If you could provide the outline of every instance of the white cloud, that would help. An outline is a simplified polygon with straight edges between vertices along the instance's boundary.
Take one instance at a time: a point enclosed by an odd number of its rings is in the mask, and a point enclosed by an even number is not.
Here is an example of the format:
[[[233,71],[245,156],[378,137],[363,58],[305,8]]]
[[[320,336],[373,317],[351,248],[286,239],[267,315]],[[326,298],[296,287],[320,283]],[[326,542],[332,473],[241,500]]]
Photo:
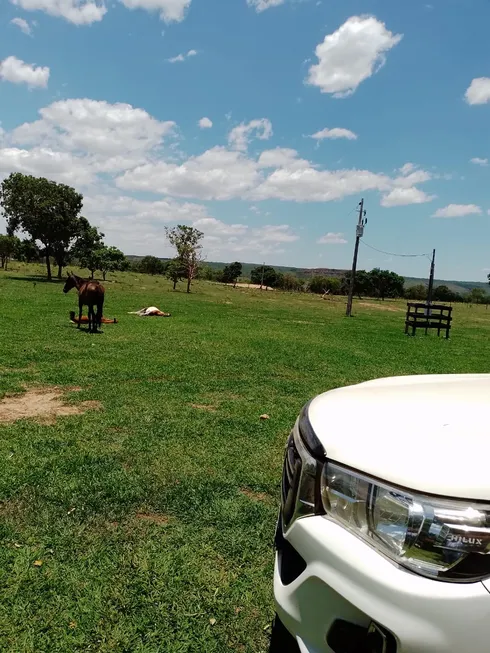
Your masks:
[[[191,4],[191,0],[120,0],[128,9],[143,9],[151,12],[155,11],[159,13],[160,18],[167,23],[176,22],[180,22],[184,20],[187,11]]]
[[[360,83],[375,74],[385,63],[386,53],[400,42],[402,35],[396,35],[387,29],[384,23],[378,20],[373,16],[352,16],[333,33],[326,36],[323,42],[316,47],[315,53],[319,62],[310,67],[306,83],[319,87],[322,93],[330,93],[337,98],[345,97],[355,92]]]
[[[402,166],[399,170],[400,174],[404,176],[408,175],[414,171],[417,167],[415,164],[408,162]]]
[[[257,164],[259,168],[283,168],[294,169],[310,167],[310,162],[306,160],[298,158],[298,152],[293,149],[279,147],[271,150],[264,150],[260,155]]]
[[[450,218],[463,217],[469,215],[476,214],[480,214],[483,212],[479,206],[472,204],[462,205],[454,204],[450,204],[445,207],[438,209],[431,217],[438,218]]]
[[[280,225],[276,226],[272,225],[266,225],[253,231],[254,235],[260,238],[263,242],[284,243],[297,241],[300,238],[290,230],[292,229],[287,225]]]
[[[183,62],[187,59],[191,57],[193,57],[197,55],[197,51],[195,50],[190,50],[186,53],[181,53],[178,55],[167,59],[167,62],[172,63]]]
[[[408,189],[417,184],[426,182],[432,179],[432,175],[428,172],[423,170],[414,170],[408,173],[405,167],[405,174],[402,174],[402,176],[396,177],[393,182],[395,186]]]
[[[344,233],[337,233],[329,232],[317,240],[317,243],[322,244],[346,244],[347,240],[344,237]]]
[[[122,103],[113,104],[84,98],[57,101],[40,110],[38,119],[3,134],[0,144],[0,174],[14,170],[45,176],[80,187],[86,196],[109,195],[110,203],[122,202],[118,198],[125,197],[125,212],[107,208],[103,212],[115,231],[121,217],[131,222],[130,214],[138,217],[147,233],[155,233],[155,224],[171,218],[172,211],[177,220],[186,206],[191,213],[188,222],[211,217],[191,200],[246,200],[254,211],[266,216],[256,202],[272,199],[297,202],[321,202],[337,200],[369,191],[379,191],[383,196],[383,204],[389,206],[425,201],[430,198],[415,186],[432,178],[429,173],[414,166],[403,166],[404,175],[392,176],[368,170],[344,169],[325,169],[313,162],[301,158],[293,148],[277,147],[252,155],[243,151],[252,135],[266,140],[272,132],[270,122],[264,119],[241,125],[230,133],[229,139],[234,148],[217,146],[190,157],[178,148],[176,123],[157,120],[145,111]],[[276,247],[281,243],[293,242],[295,235],[283,226],[265,226],[258,236],[251,228],[247,233],[247,246]],[[119,190],[154,193],[160,197],[156,201],[130,199]],[[212,238],[241,238],[235,234],[218,233],[214,225]],[[234,242],[234,251],[243,246],[242,242]],[[179,203],[176,198],[186,198],[187,202]]]
[[[355,140],[359,137],[355,133],[350,130],[343,128],[325,128],[310,136],[315,140],[332,139],[339,139],[343,138],[349,140]]]
[[[126,254],[151,254],[159,256],[173,256],[172,249],[166,239],[164,229],[165,224],[174,222],[191,224],[208,216],[207,209],[203,205],[187,202],[183,203],[170,199],[152,201],[142,200],[127,195],[123,195],[106,186],[99,188],[99,192],[84,194],[83,213],[91,222],[99,227],[105,234],[107,242],[121,248]]]
[[[0,148],[0,178],[6,176],[12,172],[17,172],[37,176],[44,176],[60,182],[79,186],[91,183],[94,179],[94,175],[82,161],[68,153],[64,153],[46,148],[33,148],[29,150],[9,147]]]
[[[260,13],[270,8],[278,6],[283,4],[286,0],[246,0],[249,7],[255,8],[256,12]]]
[[[208,117],[204,117],[200,119],[198,123],[200,128],[203,129],[208,129],[213,127],[213,123]]]
[[[203,217],[193,221],[193,226],[208,235],[219,236],[240,236],[244,234],[248,231],[248,226],[244,224],[228,224],[216,219],[212,217]]]
[[[318,170],[310,166],[298,169],[282,168],[275,170],[257,187],[250,194],[251,199],[259,200],[270,199],[278,199],[286,201],[307,202],[320,202],[337,200],[350,195],[372,190],[386,191],[390,189],[392,181],[388,176],[371,172],[366,170]]]
[[[268,140],[273,134],[271,122],[265,118],[261,119],[255,119],[246,124],[247,123],[242,123],[230,131],[228,138],[229,145],[234,149],[241,151],[246,151],[251,136],[253,133],[258,140]]]
[[[471,105],[478,105],[490,102],[490,78],[486,77],[482,77],[473,79],[469,87],[466,91],[465,96],[466,102]]]
[[[0,62],[0,80],[7,81],[17,84],[25,83],[30,87],[36,87],[43,88],[47,87],[50,74],[49,67],[36,66],[35,64],[28,64],[12,55]]]
[[[92,157],[87,161],[95,168],[99,167],[101,171],[119,171],[138,164],[145,160],[148,152],[161,145],[163,137],[172,133],[175,123],[171,121],[160,122],[141,109],[135,108],[128,104],[120,103],[113,104],[103,101],[92,100],[84,98],[57,101],[39,111],[41,118],[37,121],[21,125],[12,132],[11,139],[13,143],[25,145],[30,144],[47,146]]]
[[[209,216],[205,216],[193,221],[193,226],[200,230],[204,233],[204,248],[207,255],[214,257],[218,257],[222,260],[232,260],[237,256],[251,258],[258,254],[263,255],[277,254],[285,251],[279,248],[287,243],[295,242],[299,238],[291,229],[289,225],[266,225],[262,227],[252,228],[245,224],[238,223],[234,224],[228,224]]]
[[[182,164],[169,163],[162,161],[139,166],[132,170],[128,171],[116,180],[117,185],[122,188],[154,192],[165,193],[180,197],[192,197],[205,200],[225,200],[243,196],[258,184],[260,179],[255,162],[246,158],[243,154],[220,147],[215,147],[198,156],[190,158]]]
[[[18,6],[27,11],[42,11],[52,16],[64,18],[68,22],[78,25],[89,25],[102,20],[107,11],[104,3],[100,0],[11,0],[12,4]]]
[[[187,202],[181,203],[171,199],[153,201],[143,200],[113,192],[105,188],[106,192],[93,195],[89,194],[84,197],[83,208],[84,215],[93,219],[104,226],[111,226],[115,223],[120,224],[121,220],[131,220],[133,224],[140,223],[148,225],[155,224],[185,221],[193,222],[208,219],[206,209],[203,205]]]
[[[32,29],[28,22],[20,17],[16,17],[11,20],[10,23],[17,26],[24,34],[31,36],[32,34]]]
[[[487,158],[483,158],[475,157],[471,159],[470,162],[476,165],[480,165],[480,166],[484,167],[488,166],[488,160]]]
[[[424,203],[432,201],[437,196],[433,195],[430,195],[415,187],[397,187],[382,197],[381,204],[384,207],[390,207],[407,205]]]

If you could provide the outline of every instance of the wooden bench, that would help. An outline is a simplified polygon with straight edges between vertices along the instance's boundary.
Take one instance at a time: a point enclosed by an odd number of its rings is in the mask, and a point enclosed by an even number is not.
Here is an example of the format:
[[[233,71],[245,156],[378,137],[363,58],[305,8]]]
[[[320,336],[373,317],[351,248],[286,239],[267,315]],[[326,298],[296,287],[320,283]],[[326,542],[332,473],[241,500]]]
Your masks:
[[[407,303],[407,310],[405,324],[405,334],[408,334],[409,329],[413,329],[411,335],[414,336],[417,328],[424,328],[427,335],[429,329],[437,329],[439,337],[442,330],[446,332],[446,339],[448,339],[452,320],[452,307],[449,306],[423,303]]]

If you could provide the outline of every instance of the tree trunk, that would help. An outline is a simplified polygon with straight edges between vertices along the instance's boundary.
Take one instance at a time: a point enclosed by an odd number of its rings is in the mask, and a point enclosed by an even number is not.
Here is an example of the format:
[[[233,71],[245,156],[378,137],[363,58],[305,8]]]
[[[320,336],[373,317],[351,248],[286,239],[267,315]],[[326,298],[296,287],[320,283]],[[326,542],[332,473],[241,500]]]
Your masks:
[[[95,270],[91,270],[91,279],[94,279],[94,274]]]
[[[189,276],[187,280],[187,293],[190,293],[191,283],[192,280],[190,276]]]
[[[61,280],[62,279],[62,275],[63,265],[58,264],[58,273],[57,278]]]
[[[50,257],[50,253],[48,248],[46,248],[46,259],[47,273],[47,277],[48,281],[52,281],[51,264]]]
[[[102,271],[103,275],[103,279],[105,282],[106,278],[106,271]]]
[[[176,289],[177,281],[178,280],[174,279],[173,284],[173,288],[174,292]]]

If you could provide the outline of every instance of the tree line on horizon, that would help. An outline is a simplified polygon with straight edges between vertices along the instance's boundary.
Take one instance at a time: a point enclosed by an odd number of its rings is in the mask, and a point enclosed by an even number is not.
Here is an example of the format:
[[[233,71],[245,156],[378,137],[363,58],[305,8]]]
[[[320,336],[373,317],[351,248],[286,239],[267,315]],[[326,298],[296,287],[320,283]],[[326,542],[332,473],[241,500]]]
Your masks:
[[[106,236],[82,215],[83,196],[71,187],[45,178],[13,173],[0,184],[0,207],[7,223],[7,234],[0,234],[0,267],[6,269],[11,258],[25,262],[39,262],[45,260],[48,281],[52,280],[52,264],[58,267],[57,277],[61,280],[64,267],[70,264],[77,264],[81,267],[89,270],[93,279],[96,271],[101,271],[104,281],[108,271],[124,271],[133,268],[152,274],[161,272],[157,257],[145,257],[138,266],[133,265],[122,251],[113,246],[107,246],[102,239]],[[178,225],[172,228],[166,228],[166,237],[176,251],[176,257],[168,263],[165,270],[175,284],[182,279],[187,279],[187,292],[190,292],[191,283],[198,275],[202,259],[202,239],[204,234],[192,226]],[[19,232],[24,235],[23,240],[17,236]]]
[[[120,249],[104,244],[105,235],[82,215],[83,196],[69,186],[46,179],[14,172],[0,184],[0,205],[7,222],[7,234],[0,234],[0,267],[6,269],[11,258],[30,263],[45,260],[48,280],[52,280],[52,263],[57,266],[59,280],[66,265],[75,263],[91,272],[92,279],[97,271],[101,272],[105,281],[107,272],[128,270],[154,275],[165,275],[173,284],[174,290],[180,281],[186,281],[186,291],[190,292],[192,282],[198,278],[206,280],[235,285],[242,276],[242,263],[236,261],[218,269],[205,264],[202,254],[203,233],[191,226],[181,225],[165,229],[167,239],[177,252],[172,260],[163,260],[153,255],[131,262]],[[317,294],[346,295],[349,291],[351,275],[349,271],[341,276],[314,275],[307,279],[301,279],[291,272],[282,272],[271,266],[263,265],[251,269],[249,282],[253,284],[291,292],[309,292]],[[354,294],[359,297],[373,297],[381,299],[404,297],[408,299],[423,301],[427,299],[427,287],[422,283],[405,288],[405,278],[391,271],[375,268],[370,271],[359,270],[355,276]],[[432,301],[449,302],[469,301],[473,303],[488,303],[490,299],[482,288],[474,288],[465,296],[453,291],[446,285],[438,285],[433,292]],[[25,236],[22,240],[16,235],[20,231]]]

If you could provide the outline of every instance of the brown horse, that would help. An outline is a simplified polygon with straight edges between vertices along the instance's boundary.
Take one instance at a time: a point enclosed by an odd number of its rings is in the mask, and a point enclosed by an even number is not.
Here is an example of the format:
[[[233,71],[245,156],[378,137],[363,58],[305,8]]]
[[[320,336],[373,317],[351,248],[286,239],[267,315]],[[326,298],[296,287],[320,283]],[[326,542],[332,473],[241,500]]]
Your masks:
[[[72,273],[68,273],[68,278],[63,289],[64,294],[68,292],[74,287],[77,289],[79,297],[79,316],[77,328],[80,328],[80,324],[84,305],[88,307],[88,331],[96,334],[98,325],[100,327],[102,319],[105,289],[98,281],[84,279],[77,276]],[[94,306],[97,306],[97,313],[95,313]]]

